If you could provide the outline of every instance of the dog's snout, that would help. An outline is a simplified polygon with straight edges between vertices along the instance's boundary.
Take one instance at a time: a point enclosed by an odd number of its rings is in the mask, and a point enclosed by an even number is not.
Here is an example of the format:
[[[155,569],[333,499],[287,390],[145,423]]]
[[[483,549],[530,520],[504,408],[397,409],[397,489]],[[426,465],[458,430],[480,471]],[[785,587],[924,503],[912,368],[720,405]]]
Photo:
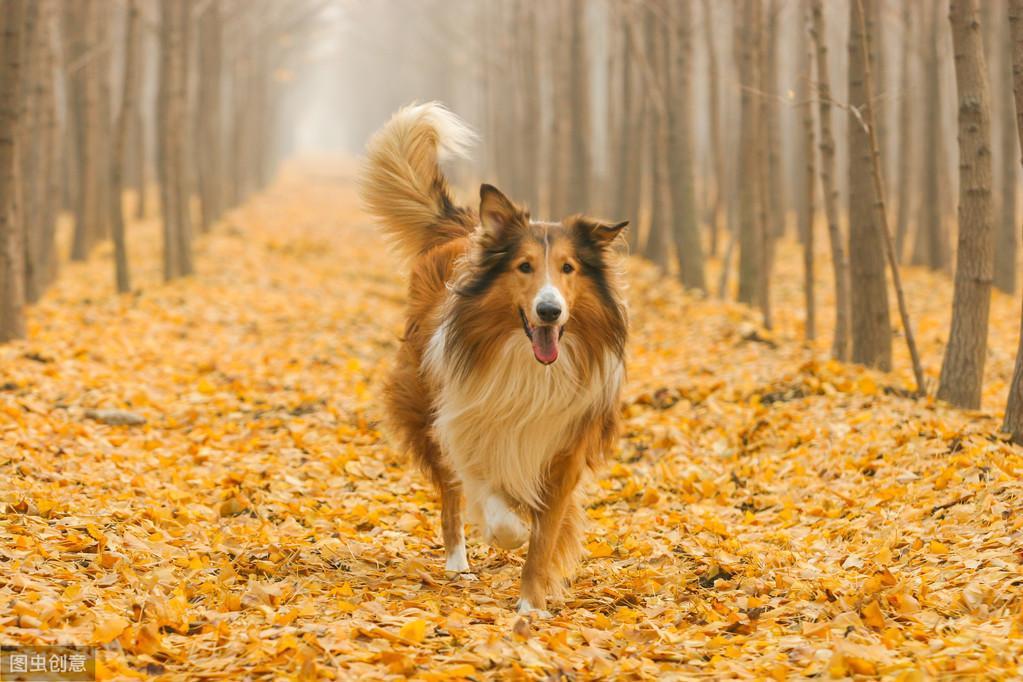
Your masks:
[[[545,301],[540,301],[536,307],[536,313],[540,320],[547,323],[552,323],[556,321],[560,318],[562,311],[561,307],[558,304]]]

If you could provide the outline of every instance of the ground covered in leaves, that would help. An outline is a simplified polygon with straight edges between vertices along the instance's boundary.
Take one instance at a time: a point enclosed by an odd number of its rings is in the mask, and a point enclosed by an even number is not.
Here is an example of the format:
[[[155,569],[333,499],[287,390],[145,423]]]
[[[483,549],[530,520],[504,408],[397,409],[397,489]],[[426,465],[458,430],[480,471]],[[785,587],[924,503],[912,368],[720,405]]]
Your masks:
[[[113,296],[109,253],[70,267],[30,317],[29,339],[0,348],[0,639],[5,643],[89,642],[100,647],[100,678],[510,678],[795,678],[811,676],[904,679],[1019,675],[1023,647],[1022,453],[998,436],[998,415],[1013,362],[1019,313],[1010,297],[995,295],[985,412],[968,413],[904,396],[912,377],[903,353],[894,374],[877,374],[827,361],[828,339],[803,344],[798,254],[791,244],[780,249],[775,302],[779,325],[772,335],[756,328],[756,315],[740,306],[688,297],[640,262],[630,265],[633,336],[621,445],[602,475],[588,485],[588,552],[569,595],[549,621],[522,620],[512,612],[523,553],[497,551],[469,539],[477,581],[445,580],[435,494],[378,432],[379,388],[402,327],[403,276],[355,202],[347,169],[321,164],[293,172],[200,240],[197,276],[168,285],[159,283],[158,228],[153,220],[132,226],[138,292]],[[907,283],[929,376],[939,369],[952,287],[944,276],[908,271]],[[822,326],[830,322],[825,262],[821,253]]]

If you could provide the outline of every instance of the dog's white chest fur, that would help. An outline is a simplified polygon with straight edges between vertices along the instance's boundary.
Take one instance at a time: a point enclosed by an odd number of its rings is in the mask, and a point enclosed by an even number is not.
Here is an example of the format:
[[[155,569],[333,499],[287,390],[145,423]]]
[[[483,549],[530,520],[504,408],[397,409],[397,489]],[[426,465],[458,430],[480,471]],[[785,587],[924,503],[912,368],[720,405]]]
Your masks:
[[[442,449],[462,481],[470,508],[479,508],[491,494],[500,494],[534,509],[541,509],[544,479],[549,463],[554,456],[571,445],[583,420],[593,418],[612,404],[618,394],[623,375],[622,362],[610,353],[583,386],[573,361],[574,349],[570,336],[563,340],[561,357],[551,366],[542,366],[534,358],[529,344],[519,333],[509,337],[498,361],[485,371],[471,372],[463,378],[454,377],[445,364],[444,352],[446,328],[443,324],[431,340],[426,356],[426,368],[440,383],[434,428]]]

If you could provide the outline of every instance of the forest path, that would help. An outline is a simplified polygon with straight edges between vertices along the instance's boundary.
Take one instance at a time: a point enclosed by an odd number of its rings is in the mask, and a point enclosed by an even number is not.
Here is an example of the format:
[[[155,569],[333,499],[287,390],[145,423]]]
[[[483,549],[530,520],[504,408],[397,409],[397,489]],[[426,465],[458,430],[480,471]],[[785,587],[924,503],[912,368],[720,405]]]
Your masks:
[[[142,292],[121,298],[111,294],[109,254],[72,267],[30,316],[30,339],[0,348],[5,375],[1,396],[0,637],[5,643],[69,641],[101,644],[101,677],[400,677],[537,676],[559,670],[588,677],[851,675],[1020,673],[1022,568],[1020,452],[994,437],[996,419],[897,396],[908,374],[884,375],[825,361],[823,341],[814,351],[797,342],[799,288],[779,286],[777,338],[755,334],[754,314],[740,306],[682,296],[677,287],[640,262],[629,264],[632,337],[622,446],[586,492],[590,525],[586,557],[565,603],[554,605],[551,622],[524,622],[512,613],[523,553],[493,550],[468,535],[476,582],[445,580],[435,494],[377,431],[380,385],[402,328],[403,276],[372,225],[359,213],[347,170],[321,164],[292,171],[200,240],[197,276],[167,285],[157,284],[158,233],[153,222],[132,226]],[[146,417],[145,426],[109,426],[86,418],[89,408],[117,408]],[[993,353],[997,373],[1013,351],[1003,332]],[[942,322],[919,309],[924,346]],[[924,293],[934,281],[910,273],[908,287]]]

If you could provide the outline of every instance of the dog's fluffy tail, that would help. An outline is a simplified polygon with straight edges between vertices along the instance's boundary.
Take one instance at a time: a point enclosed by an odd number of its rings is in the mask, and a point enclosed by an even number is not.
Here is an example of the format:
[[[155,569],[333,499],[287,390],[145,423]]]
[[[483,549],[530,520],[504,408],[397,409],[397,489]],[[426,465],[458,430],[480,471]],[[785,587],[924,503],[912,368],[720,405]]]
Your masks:
[[[369,141],[366,160],[360,176],[360,194],[368,211],[381,220],[384,229],[403,257],[410,259],[438,245],[467,234],[469,229],[460,218],[465,213],[454,207],[439,162],[453,156],[464,156],[476,137],[475,133],[453,113],[438,102],[409,105],[398,111]]]

